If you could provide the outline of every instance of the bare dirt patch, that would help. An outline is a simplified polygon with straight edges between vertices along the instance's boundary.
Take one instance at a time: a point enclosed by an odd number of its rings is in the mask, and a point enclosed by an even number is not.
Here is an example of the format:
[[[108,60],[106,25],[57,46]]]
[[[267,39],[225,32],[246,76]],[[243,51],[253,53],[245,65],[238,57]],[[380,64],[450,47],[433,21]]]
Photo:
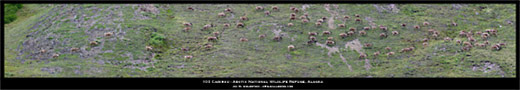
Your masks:
[[[281,31],[283,30],[278,29],[277,30],[273,30],[273,33],[276,35],[274,36],[279,36]]]
[[[139,9],[146,12],[150,12],[154,14],[158,14],[159,13],[159,9],[154,6],[154,4],[145,4],[141,5],[137,5],[141,8]]]
[[[500,65],[495,65],[497,64],[489,62],[485,62],[484,65],[480,66],[473,66],[473,69],[471,70],[476,71],[481,71],[485,73],[487,73],[495,71],[501,75],[503,77],[505,77],[505,72],[498,66]]]
[[[145,12],[152,13],[154,15],[158,15],[159,13],[159,9],[157,8],[152,4],[144,4],[140,5],[134,5],[133,7],[137,6],[139,8],[135,11],[134,12],[134,17],[135,15],[134,19],[144,20],[145,19],[151,19],[151,18],[142,14],[141,12]]]
[[[51,74],[59,73],[63,71],[63,68],[59,67],[44,67],[46,68],[41,68],[41,71],[43,71],[47,72]]]
[[[465,7],[463,5],[459,4],[452,4],[452,9],[454,9],[458,10],[463,7]]]
[[[351,50],[354,50],[358,52],[359,53],[363,53],[361,50],[363,46],[361,45],[358,39],[357,39],[350,41],[345,44],[345,48],[349,48],[350,46]]]
[[[305,9],[310,7],[311,6],[307,4],[303,4],[305,5],[302,5],[302,9],[304,12]]]
[[[377,12],[381,12],[380,13],[384,11],[386,11],[394,13],[398,13],[400,11],[396,6],[395,4],[382,5],[378,5],[374,4],[373,6],[379,11]]]

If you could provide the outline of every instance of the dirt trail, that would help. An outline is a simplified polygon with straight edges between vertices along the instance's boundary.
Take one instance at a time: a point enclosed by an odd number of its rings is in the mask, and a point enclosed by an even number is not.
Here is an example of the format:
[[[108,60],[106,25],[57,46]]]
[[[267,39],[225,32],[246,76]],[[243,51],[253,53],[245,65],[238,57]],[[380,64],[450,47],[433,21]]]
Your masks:
[[[365,67],[367,71],[370,69],[371,69],[371,67],[370,63],[368,59],[365,59]]]
[[[348,67],[351,73],[353,71],[351,65],[349,64],[348,63],[344,57],[343,58],[342,54],[340,54],[340,58],[341,58],[344,63],[345,61],[345,63]]]
[[[232,15],[230,17],[226,18],[229,22],[230,21],[234,18],[235,18],[235,17],[234,13],[229,14]],[[241,22],[239,20],[236,22]]]
[[[332,68],[333,66],[330,62],[330,61],[326,63]]]
[[[330,47],[324,44],[321,44],[317,42],[316,43],[317,46],[321,46],[323,48],[327,48],[329,50],[327,54],[330,58],[331,57],[333,56],[331,54],[336,52],[340,52],[339,51],[338,47]]]
[[[334,18],[336,14],[337,16],[337,12],[336,11],[332,11],[328,8],[331,8],[329,7],[330,5],[329,4],[325,4],[325,6],[324,6],[326,10],[327,11],[331,14],[331,18],[330,16],[329,19],[327,21],[328,27],[331,29],[335,29],[334,22]]]
[[[356,39],[351,41],[350,41],[345,44],[345,48],[351,48],[349,49],[354,50],[359,53],[365,53],[361,51],[362,47],[363,47],[360,43],[358,39]],[[369,59],[365,59],[365,66],[364,66],[367,71],[371,68],[371,66],[369,62]]]
[[[334,22],[335,16],[339,14],[336,11],[330,10],[330,6],[329,4],[325,4],[325,7],[324,5],[325,10],[329,12],[331,15],[327,21],[328,27],[331,29],[336,29]],[[339,49],[336,47],[331,48],[326,46],[326,45],[321,44],[317,43],[315,44],[323,47],[325,47],[329,50],[328,54],[330,58],[331,57],[331,53],[335,52],[339,52]],[[340,54],[340,57],[342,60],[348,67],[351,73],[353,71],[352,68],[352,67],[343,56],[344,55]],[[351,45],[350,46],[347,42],[346,46],[348,47],[349,46],[359,47],[359,49],[355,50],[359,52],[360,52],[360,48],[359,46]],[[360,45],[358,40],[356,40],[358,39],[354,40],[358,42],[354,42]],[[338,6],[336,5],[332,5],[336,8],[338,8]]]

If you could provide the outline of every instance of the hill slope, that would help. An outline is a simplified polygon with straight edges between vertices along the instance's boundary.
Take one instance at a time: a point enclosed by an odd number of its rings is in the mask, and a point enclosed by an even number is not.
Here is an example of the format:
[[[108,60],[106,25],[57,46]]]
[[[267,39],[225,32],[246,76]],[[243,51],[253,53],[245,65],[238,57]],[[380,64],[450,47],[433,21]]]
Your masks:
[[[329,4],[187,4],[49,4],[27,4],[18,12],[19,18],[5,27],[5,77],[514,77],[516,73],[515,57],[516,44],[515,9],[514,4]],[[475,42],[470,43],[475,47],[463,52],[464,45],[457,44],[456,40],[470,42],[467,37],[459,36],[459,31],[472,31]],[[497,35],[492,35],[486,40],[490,43],[485,47],[475,46],[486,41],[475,32],[485,32],[486,28],[498,30]],[[342,39],[339,34],[348,32],[353,27],[356,32],[351,36]],[[309,32],[317,32],[316,43],[309,43]],[[500,43],[506,43],[500,50],[492,50],[491,46]],[[214,36],[213,32],[219,32],[217,41],[210,41],[206,38]],[[307,14],[308,23],[302,23],[300,16]],[[326,17],[320,26],[315,26],[316,20]],[[437,38],[427,31],[431,29],[438,31]],[[411,51],[399,53],[400,49],[415,47]],[[327,37],[332,37],[333,45],[326,45]],[[369,27],[364,36],[359,34],[365,27]],[[296,20],[289,19],[291,13],[295,13]],[[427,46],[423,46],[423,38],[428,38]],[[280,41],[272,40],[276,36],[283,37]],[[454,39],[451,41],[443,41],[446,36]],[[323,31],[330,31],[331,35],[322,35]],[[295,45],[294,49],[288,51],[288,45]],[[387,27],[387,31],[379,29],[380,25]],[[243,23],[246,27],[237,27],[237,23]],[[386,38],[379,37],[381,33],[388,34]],[[262,6],[264,10],[254,10],[258,6]],[[272,6],[277,6],[280,10],[271,10]],[[295,7],[300,11],[296,13],[290,7]],[[240,20],[241,16],[246,16],[249,20]],[[242,42],[239,38],[248,38],[247,42]],[[367,54],[366,58],[359,58],[360,54]],[[231,7],[232,13],[223,10]],[[372,54],[378,51],[382,54],[376,56]],[[398,31],[398,35],[392,35],[392,31]],[[153,50],[147,50],[145,46],[151,46]],[[203,29],[206,24],[210,25],[209,29]],[[217,14],[222,12],[226,15],[221,17]],[[184,23],[191,23],[193,26],[185,26]],[[338,24],[346,24],[344,28],[338,26]],[[191,27],[190,31],[183,31],[187,27]],[[414,25],[419,25],[420,29],[415,29]],[[213,48],[205,48],[209,43]],[[387,55],[388,52],[396,52],[392,55]],[[112,32],[111,37],[104,34]],[[70,51],[77,47],[79,51]],[[194,56],[186,60],[185,56]],[[372,47],[365,47],[369,42]],[[393,49],[385,50],[386,46]],[[60,55],[53,59],[54,54]],[[264,15],[267,10],[270,15]],[[458,26],[452,26],[453,21]],[[194,10],[186,9],[191,6]],[[97,41],[97,45],[90,44]],[[349,20],[343,17],[350,16]],[[428,26],[422,23],[429,22]],[[294,23],[293,27],[287,24]],[[229,28],[223,25],[230,24]],[[264,34],[265,38],[258,37]],[[356,19],[362,20],[356,23]]]

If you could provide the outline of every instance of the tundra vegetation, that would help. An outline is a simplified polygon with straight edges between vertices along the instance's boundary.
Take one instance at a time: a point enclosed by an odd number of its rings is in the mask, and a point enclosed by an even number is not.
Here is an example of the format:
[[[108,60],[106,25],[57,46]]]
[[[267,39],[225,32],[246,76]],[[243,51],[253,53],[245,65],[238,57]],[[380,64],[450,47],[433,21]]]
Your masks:
[[[17,8],[3,14],[7,17],[16,16],[17,19],[6,18],[4,33],[5,77],[12,77],[516,77],[516,15],[515,4],[25,4],[20,7],[7,4],[4,8]]]

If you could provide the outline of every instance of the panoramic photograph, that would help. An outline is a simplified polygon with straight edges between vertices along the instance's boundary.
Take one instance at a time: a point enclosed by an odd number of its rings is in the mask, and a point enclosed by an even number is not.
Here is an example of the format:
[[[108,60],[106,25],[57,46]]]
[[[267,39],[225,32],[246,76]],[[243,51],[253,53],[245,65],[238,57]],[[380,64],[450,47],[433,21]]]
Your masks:
[[[256,77],[269,78],[273,77],[330,78],[334,77],[345,78],[443,78],[513,78],[517,76],[516,67],[516,4],[4,4],[4,64],[4,78],[76,77],[143,78],[171,77],[169,78],[198,77],[237,78]]]

